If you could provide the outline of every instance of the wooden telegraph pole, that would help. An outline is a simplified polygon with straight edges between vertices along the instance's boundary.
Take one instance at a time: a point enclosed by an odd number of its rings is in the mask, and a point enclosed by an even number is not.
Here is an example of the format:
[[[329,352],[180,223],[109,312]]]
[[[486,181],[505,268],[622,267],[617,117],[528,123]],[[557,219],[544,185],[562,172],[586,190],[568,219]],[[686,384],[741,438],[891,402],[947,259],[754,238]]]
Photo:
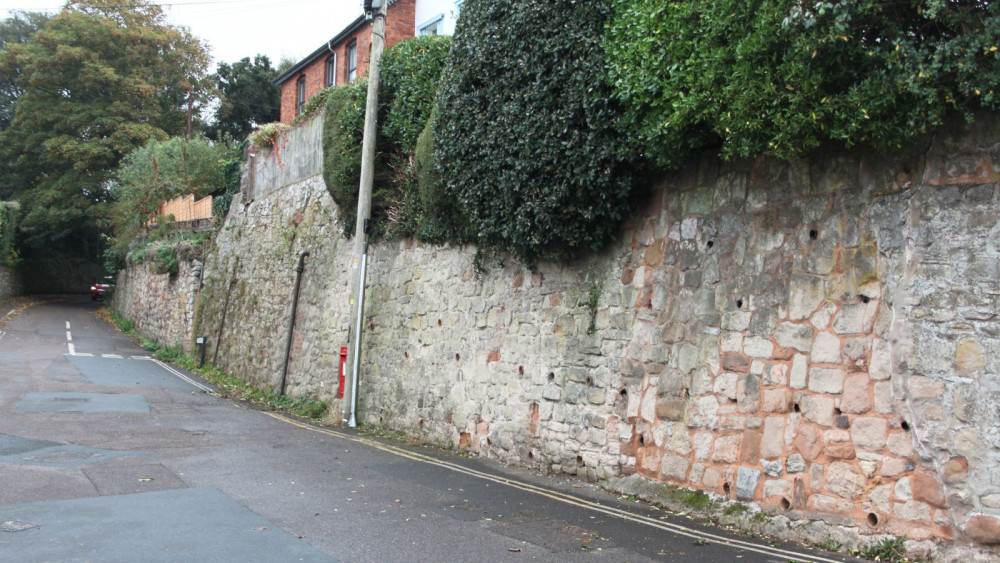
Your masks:
[[[368,85],[362,151],[361,173],[351,270],[352,274],[351,323],[350,343],[348,355],[346,379],[350,383],[345,390],[344,411],[344,421],[352,428],[357,426],[358,385],[359,379],[362,332],[364,312],[364,292],[366,279],[368,239],[370,228],[371,203],[374,173],[380,69],[380,60],[385,47],[385,37],[387,0],[365,0],[365,12],[373,18]]]

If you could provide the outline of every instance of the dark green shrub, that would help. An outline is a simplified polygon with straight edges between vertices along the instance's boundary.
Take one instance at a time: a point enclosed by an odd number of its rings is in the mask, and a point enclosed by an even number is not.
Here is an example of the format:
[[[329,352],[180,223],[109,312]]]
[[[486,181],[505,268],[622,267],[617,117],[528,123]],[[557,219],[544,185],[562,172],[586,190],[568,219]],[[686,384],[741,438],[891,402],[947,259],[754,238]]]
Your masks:
[[[430,115],[451,44],[451,37],[432,35],[405,40],[387,50],[382,60],[382,99],[388,107],[383,126],[383,133],[402,154],[410,155],[414,152],[418,137]]]
[[[472,239],[471,228],[466,217],[459,207],[457,201],[446,192],[445,185],[435,165],[434,158],[435,145],[434,134],[434,120],[437,115],[434,111],[417,140],[414,158],[415,202],[411,211],[414,217],[414,235],[423,240],[435,243],[449,241],[461,243]]]
[[[604,38],[610,81],[617,97],[629,108],[624,126],[646,142],[652,157],[664,166],[677,166],[702,146],[717,148],[725,157],[767,154],[790,158],[826,143],[896,148],[937,127],[949,112],[961,112],[970,118],[975,108],[998,108],[1000,4],[982,1],[962,2],[931,0],[832,2],[802,2],[798,0],[770,0],[762,2],[714,1],[613,0],[614,14]]]
[[[19,214],[19,206],[17,202],[0,202],[0,265],[5,265],[9,266],[14,265],[18,262],[18,253],[15,244]]]
[[[530,264],[540,259],[561,259],[601,247],[617,234],[621,221],[630,208],[638,178],[637,154],[616,126],[620,112],[606,84],[602,32],[611,11],[607,2],[592,0],[536,2],[527,0],[466,0],[437,101],[439,115],[434,131],[437,163],[449,197],[456,199],[476,231],[475,238],[481,249],[497,252],[509,251]]]
[[[329,88],[325,110],[323,140],[324,163],[323,176],[328,190],[339,209],[339,217],[345,236],[350,237],[354,234],[357,209],[367,85],[366,81],[360,80],[354,83]],[[384,140],[380,134],[376,146],[375,172],[372,202],[372,218],[378,223],[384,216],[384,212],[391,198],[393,172],[389,166]]]

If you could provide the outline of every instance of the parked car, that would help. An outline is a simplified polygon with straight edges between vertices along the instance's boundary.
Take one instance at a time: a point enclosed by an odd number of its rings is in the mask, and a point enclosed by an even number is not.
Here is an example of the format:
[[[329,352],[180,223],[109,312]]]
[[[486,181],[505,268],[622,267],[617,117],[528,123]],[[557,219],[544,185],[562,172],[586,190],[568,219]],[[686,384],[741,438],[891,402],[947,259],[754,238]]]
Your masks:
[[[105,276],[103,279],[93,284],[90,289],[91,291],[91,297],[93,301],[103,300],[105,294],[110,291],[114,284],[114,280],[113,276]]]

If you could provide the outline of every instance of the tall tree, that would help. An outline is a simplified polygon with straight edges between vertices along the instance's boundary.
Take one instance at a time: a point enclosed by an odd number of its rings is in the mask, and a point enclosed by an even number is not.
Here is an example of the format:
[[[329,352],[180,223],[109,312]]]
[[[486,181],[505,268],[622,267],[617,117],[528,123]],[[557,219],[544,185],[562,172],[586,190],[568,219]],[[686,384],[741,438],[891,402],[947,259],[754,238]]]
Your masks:
[[[189,101],[203,98],[208,57],[203,45],[185,29],[168,26],[161,8],[147,0],[134,0],[124,5],[117,0],[81,0],[71,1],[36,33],[33,42],[9,45],[0,56],[0,68],[16,71],[21,92],[10,127],[0,134],[0,162],[6,163],[10,181],[19,185],[22,208],[22,243],[29,249],[97,254],[97,229],[99,209],[95,206],[106,199],[108,177],[125,155],[152,140],[183,133],[187,124]]]
[[[14,12],[12,16],[0,22],[0,51],[6,49],[8,45],[26,43],[30,42],[36,32],[50,19],[50,15],[38,12]],[[10,68],[8,73],[6,69],[0,69],[0,130],[6,129],[13,120],[14,106],[21,92],[17,84],[18,77],[15,68]]]
[[[280,114],[280,89],[271,83],[278,75],[277,69],[271,67],[271,62],[267,56],[257,54],[252,61],[246,57],[232,64],[218,63],[215,80],[220,100],[210,127],[209,135],[216,139],[227,135],[238,141],[243,141],[258,125],[279,120]]]

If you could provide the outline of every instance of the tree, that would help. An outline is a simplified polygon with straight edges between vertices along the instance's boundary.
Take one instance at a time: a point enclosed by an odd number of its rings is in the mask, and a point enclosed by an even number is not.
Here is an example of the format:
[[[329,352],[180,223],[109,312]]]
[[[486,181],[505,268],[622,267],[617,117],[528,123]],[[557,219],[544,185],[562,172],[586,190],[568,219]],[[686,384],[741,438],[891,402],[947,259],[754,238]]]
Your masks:
[[[233,140],[241,141],[261,124],[276,121],[280,118],[280,89],[271,83],[278,75],[277,69],[271,67],[269,57],[257,54],[252,61],[246,57],[232,64],[219,63],[214,77],[220,100],[213,119],[208,128],[210,136],[217,139],[229,135]]]
[[[8,45],[27,43],[31,41],[34,35],[50,18],[48,14],[36,12],[14,12],[12,16],[0,22],[0,51],[6,49]],[[13,119],[15,103],[22,92],[17,84],[18,75],[15,68],[11,68],[11,72],[6,72],[7,68],[0,70],[0,130],[6,129]]]
[[[0,70],[16,73],[20,91],[11,126],[0,134],[0,156],[12,182],[19,186],[23,217],[21,224],[22,243],[28,249],[98,256],[97,229],[101,214],[100,203],[106,201],[109,176],[126,154],[154,139],[163,139],[185,131],[189,101],[203,99],[208,55],[200,42],[183,29],[169,26],[160,7],[144,0],[122,4],[116,0],[72,0],[36,33],[31,43],[9,44],[0,57]]]

